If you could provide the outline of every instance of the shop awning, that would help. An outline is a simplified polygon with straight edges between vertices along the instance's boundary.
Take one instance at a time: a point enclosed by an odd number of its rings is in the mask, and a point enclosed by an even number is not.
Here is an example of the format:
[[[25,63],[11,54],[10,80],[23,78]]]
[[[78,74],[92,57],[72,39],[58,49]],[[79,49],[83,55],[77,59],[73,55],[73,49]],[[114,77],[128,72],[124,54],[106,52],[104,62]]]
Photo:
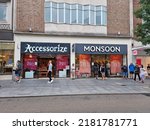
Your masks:
[[[145,45],[147,46],[139,46],[132,48],[132,52],[134,50],[139,50],[150,49],[150,45]]]

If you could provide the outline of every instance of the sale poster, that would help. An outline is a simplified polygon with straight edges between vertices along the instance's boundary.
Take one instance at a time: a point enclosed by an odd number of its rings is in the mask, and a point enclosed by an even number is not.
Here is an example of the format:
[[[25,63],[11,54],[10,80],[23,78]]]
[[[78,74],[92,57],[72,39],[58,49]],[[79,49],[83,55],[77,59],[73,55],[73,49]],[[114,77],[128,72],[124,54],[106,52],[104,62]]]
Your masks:
[[[90,75],[91,71],[91,67],[90,62],[91,64],[91,59],[90,55],[86,55],[82,54],[80,55],[79,56],[79,72],[82,73],[89,73]]]
[[[68,56],[59,55],[56,57],[57,61],[57,65],[56,63],[57,67],[56,66],[57,70],[60,70],[67,69],[68,65],[69,65],[68,60]]]
[[[111,74],[116,74],[121,72],[122,59],[122,55],[110,55],[111,71]]]
[[[35,56],[31,56],[33,57],[26,56],[24,59],[24,69],[32,70],[36,70],[37,68],[37,57]]]

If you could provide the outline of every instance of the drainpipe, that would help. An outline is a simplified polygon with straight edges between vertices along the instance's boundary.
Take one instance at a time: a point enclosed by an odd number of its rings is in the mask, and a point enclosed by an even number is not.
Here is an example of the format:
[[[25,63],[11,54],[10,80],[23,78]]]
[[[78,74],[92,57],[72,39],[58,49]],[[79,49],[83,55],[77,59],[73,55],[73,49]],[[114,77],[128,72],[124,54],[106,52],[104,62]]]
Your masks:
[[[14,18],[14,0],[12,0],[12,32],[14,28],[13,25],[14,27],[14,20],[13,22]]]

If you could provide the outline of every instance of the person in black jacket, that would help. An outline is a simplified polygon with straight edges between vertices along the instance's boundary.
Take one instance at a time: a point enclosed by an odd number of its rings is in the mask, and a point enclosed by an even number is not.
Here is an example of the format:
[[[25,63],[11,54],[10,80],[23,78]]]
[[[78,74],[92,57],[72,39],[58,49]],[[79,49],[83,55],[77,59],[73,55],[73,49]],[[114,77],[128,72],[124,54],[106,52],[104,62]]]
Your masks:
[[[150,64],[147,65],[147,71],[149,77],[150,75]]]
[[[106,69],[104,64],[102,64],[100,68],[100,71],[102,76],[102,80],[105,80],[105,77]]]
[[[138,77],[140,82],[141,78],[140,77],[140,68],[138,64],[137,63],[134,70],[135,76],[134,74],[134,79],[136,82],[136,74]]]
[[[128,67],[125,65],[123,65],[122,68],[123,78],[126,79],[128,78]]]
[[[16,82],[20,82],[21,81],[21,77],[22,65],[20,60],[18,60],[16,64],[16,68],[15,72],[16,78]]]
[[[94,63],[94,78],[95,76],[97,80],[98,79],[98,75],[99,67],[97,63]]]

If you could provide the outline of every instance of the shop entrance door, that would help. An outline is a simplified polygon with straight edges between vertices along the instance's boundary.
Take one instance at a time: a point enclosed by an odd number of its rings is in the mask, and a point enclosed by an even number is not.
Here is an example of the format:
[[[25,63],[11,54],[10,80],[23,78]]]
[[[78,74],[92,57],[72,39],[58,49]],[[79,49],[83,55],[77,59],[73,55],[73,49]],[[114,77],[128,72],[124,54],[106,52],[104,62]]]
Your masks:
[[[47,77],[47,73],[49,60],[51,60],[53,65],[52,77],[55,77],[55,70],[56,72],[55,65],[56,67],[55,63],[56,65],[56,60],[55,59],[57,58],[54,57],[52,58],[39,58],[38,61],[38,68],[39,78],[43,78]]]

